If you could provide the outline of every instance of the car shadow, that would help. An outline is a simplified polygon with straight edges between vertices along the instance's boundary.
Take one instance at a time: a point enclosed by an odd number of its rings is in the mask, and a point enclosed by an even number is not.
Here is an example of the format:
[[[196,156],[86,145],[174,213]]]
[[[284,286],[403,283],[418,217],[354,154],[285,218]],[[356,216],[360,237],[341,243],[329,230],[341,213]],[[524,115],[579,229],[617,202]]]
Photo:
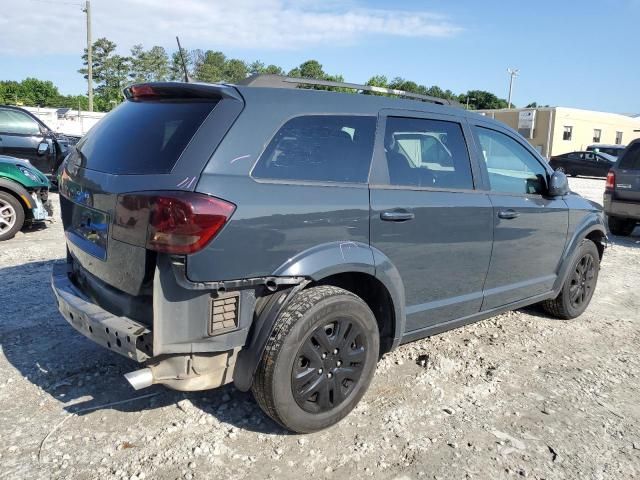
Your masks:
[[[617,245],[634,248],[640,248],[640,226],[637,226],[630,236],[617,236],[612,234],[608,232],[609,239],[613,248]]]
[[[177,392],[161,386],[156,386],[137,392],[128,384],[123,375],[142,366],[97,345],[73,329],[58,312],[50,284],[50,275],[54,261],[41,261],[0,268],[0,305],[2,309],[0,325],[0,367],[3,363],[1,356],[25,379],[37,386],[59,405],[60,409],[81,416],[96,411],[113,409],[123,412],[138,412],[157,409],[172,405],[183,409],[186,400],[203,414],[210,414],[220,422],[240,428],[267,434],[284,434],[289,433],[265,415],[255,402],[251,394],[238,391],[232,384],[213,390],[197,392]],[[3,372],[2,377],[15,377],[9,372]]]

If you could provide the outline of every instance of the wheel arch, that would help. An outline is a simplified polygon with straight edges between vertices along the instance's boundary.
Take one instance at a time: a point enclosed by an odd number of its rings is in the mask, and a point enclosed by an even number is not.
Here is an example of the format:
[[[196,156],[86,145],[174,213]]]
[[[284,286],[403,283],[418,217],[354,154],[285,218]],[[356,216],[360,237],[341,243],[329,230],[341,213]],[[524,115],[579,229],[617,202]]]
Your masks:
[[[234,372],[234,383],[239,390],[248,392],[253,381],[253,377],[278,314],[299,291],[312,285],[327,284],[341,287],[360,295],[373,311],[381,332],[381,352],[385,353],[397,347],[404,331],[405,319],[405,305],[404,288],[398,271],[384,254],[366,244],[358,242],[332,242],[314,247],[293,257],[273,272],[273,276],[306,277],[306,281],[296,286],[280,290],[262,299],[260,307],[254,317],[254,325],[245,345],[238,357]]]
[[[605,249],[608,244],[607,232],[601,215],[595,213],[585,217],[575,230],[572,236],[568,242],[562,257],[558,274],[554,287],[554,293],[559,293],[570,272],[570,268],[579,247],[583,240],[587,239],[595,243],[601,260]]]
[[[16,182],[12,180],[5,178],[0,177],[0,191],[2,191],[10,194],[18,200],[22,206],[25,212],[25,217],[29,214],[32,208],[31,202],[31,198],[27,190],[23,186]]]
[[[319,245],[292,258],[276,271],[273,275],[294,276],[305,276],[313,281],[308,285],[328,284],[341,287],[361,297],[369,306],[376,316],[381,334],[381,353],[390,351],[399,345],[405,327],[405,299],[404,286],[398,270],[388,258],[379,250],[363,243],[350,241],[348,242],[332,242]]]

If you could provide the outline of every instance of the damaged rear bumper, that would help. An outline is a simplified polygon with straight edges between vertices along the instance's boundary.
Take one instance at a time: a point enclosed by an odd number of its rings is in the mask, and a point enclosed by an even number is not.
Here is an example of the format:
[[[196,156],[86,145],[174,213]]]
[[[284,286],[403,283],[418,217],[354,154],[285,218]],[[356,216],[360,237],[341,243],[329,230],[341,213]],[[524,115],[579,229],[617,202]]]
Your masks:
[[[152,332],[145,326],[131,319],[114,315],[94,304],[76,288],[69,278],[69,264],[54,264],[51,280],[52,288],[57,300],[59,311],[71,326],[84,335],[100,345],[135,361],[144,362],[152,356]]]

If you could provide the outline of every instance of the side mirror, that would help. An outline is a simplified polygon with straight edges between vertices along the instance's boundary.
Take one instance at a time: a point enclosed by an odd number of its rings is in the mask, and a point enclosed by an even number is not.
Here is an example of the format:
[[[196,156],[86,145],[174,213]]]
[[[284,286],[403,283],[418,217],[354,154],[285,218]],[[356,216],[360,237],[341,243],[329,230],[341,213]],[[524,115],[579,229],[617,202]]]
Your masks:
[[[49,152],[50,148],[49,142],[43,141],[45,142],[42,142],[38,145],[37,154],[42,156]]]
[[[564,196],[570,192],[568,180],[564,172],[556,171],[550,177],[548,193],[551,197]]]

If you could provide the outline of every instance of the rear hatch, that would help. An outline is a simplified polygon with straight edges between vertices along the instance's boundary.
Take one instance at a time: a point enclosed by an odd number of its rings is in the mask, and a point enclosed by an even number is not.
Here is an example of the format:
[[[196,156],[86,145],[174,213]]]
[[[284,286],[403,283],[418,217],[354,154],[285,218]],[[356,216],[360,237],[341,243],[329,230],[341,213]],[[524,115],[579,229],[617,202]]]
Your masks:
[[[617,167],[615,169],[615,177],[614,198],[624,201],[635,202],[640,202],[640,142],[635,142],[631,143],[619,159]]]
[[[149,217],[153,202],[160,198],[179,206],[182,198],[192,192],[205,165],[243,107],[242,99],[233,87],[212,85],[169,83],[133,85],[125,90],[126,100],[103,119],[71,150],[60,176],[61,212],[67,244],[74,270],[82,285],[95,292],[94,299],[101,296],[97,285],[104,285],[134,296],[150,294],[157,253],[148,248]]]

